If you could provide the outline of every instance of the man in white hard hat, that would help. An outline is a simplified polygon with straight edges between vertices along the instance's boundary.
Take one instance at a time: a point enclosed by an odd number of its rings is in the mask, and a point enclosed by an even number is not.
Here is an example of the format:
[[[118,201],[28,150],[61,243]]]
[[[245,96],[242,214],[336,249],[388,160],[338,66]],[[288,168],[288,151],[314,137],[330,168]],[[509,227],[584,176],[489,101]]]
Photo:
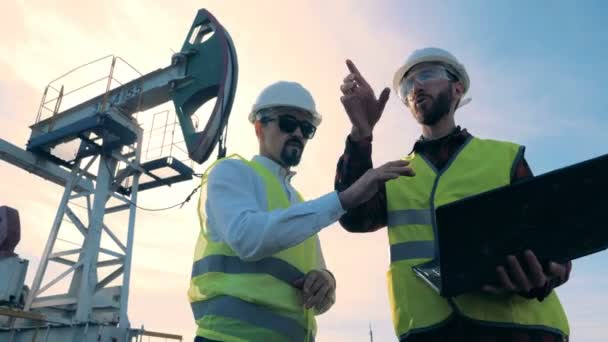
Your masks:
[[[572,264],[551,263],[544,269],[532,251],[525,251],[521,256],[508,256],[504,266],[497,265],[497,275],[502,287],[485,286],[477,291],[446,300],[414,274],[411,267],[433,259],[436,255],[434,240],[434,207],[499,187],[533,175],[524,158],[524,147],[512,143],[477,138],[455,124],[455,111],[470,101],[464,97],[470,87],[470,79],[464,66],[450,52],[437,48],[424,48],[413,52],[394,76],[393,88],[421,126],[422,134],[405,159],[416,173],[415,177],[403,177],[387,182],[368,202],[348,211],[339,221],[350,232],[371,232],[387,226],[390,246],[389,294],[395,331],[400,341],[567,341],[569,330],[566,315],[553,289],[567,281]],[[371,153],[372,133],[388,100],[390,89],[386,88],[376,97],[371,87],[351,61],[347,61],[349,72],[341,86],[343,105],[353,125],[351,133],[347,139],[345,152],[338,162],[335,187],[338,192],[354,183],[372,166]]]
[[[201,230],[195,252],[189,296],[194,316],[198,327],[196,341],[313,341],[316,331],[315,316],[328,310],[335,301],[336,281],[325,265],[317,233],[322,229],[337,221],[346,209],[353,208],[370,198],[386,180],[413,174],[404,161],[396,161],[369,171],[349,188],[339,192],[333,191],[314,200],[304,201],[290,183],[295,173],[290,168],[299,164],[307,142],[312,139],[321,120],[311,94],[298,83],[281,81],[273,84],[262,90],[248,117],[254,125],[259,144],[259,154],[250,160],[239,158],[221,160],[202,181],[206,183],[199,206]]]

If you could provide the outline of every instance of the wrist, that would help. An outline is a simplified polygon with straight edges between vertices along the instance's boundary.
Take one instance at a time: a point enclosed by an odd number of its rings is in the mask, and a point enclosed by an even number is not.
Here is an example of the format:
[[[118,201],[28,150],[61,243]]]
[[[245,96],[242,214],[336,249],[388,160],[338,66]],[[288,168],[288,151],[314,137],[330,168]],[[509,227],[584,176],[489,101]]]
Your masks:
[[[363,128],[355,126],[353,126],[351,130],[350,137],[352,141],[357,142],[364,139],[369,138],[372,134],[372,129],[370,128]]]
[[[339,200],[343,210],[348,210],[353,208],[354,206],[354,202],[355,200],[353,192],[353,186],[351,185],[350,187],[338,193]]]

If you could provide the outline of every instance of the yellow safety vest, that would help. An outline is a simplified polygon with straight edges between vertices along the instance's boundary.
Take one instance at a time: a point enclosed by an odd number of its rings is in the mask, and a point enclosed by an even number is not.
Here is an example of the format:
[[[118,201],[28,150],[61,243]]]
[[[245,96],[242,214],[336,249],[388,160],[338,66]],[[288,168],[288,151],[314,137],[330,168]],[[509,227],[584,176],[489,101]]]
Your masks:
[[[387,199],[388,231],[391,253],[391,262],[388,274],[389,294],[395,331],[401,341],[410,335],[434,329],[443,324],[455,314],[486,325],[506,327],[518,326],[550,331],[564,335],[570,334],[567,318],[558,298],[554,292],[541,302],[524,298],[518,295],[503,297],[489,295],[481,292],[465,294],[448,299],[442,297],[411,271],[413,266],[432,260],[436,255],[434,239],[436,229],[434,211],[436,207],[470,196],[509,184],[516,164],[524,148],[511,143],[479,139],[471,137],[442,170],[437,170],[423,156],[413,153],[407,157],[416,173],[416,177],[401,177],[386,183]]]
[[[295,246],[258,261],[242,261],[227,244],[210,240],[207,236],[207,229],[203,203],[199,200],[200,235],[196,244],[192,274],[188,296],[198,328],[197,335],[210,339],[229,342],[238,341],[313,341],[316,333],[316,323],[311,310],[304,310],[301,301],[300,290],[292,285],[293,281],[302,277],[318,266],[317,253],[317,244],[314,236]],[[279,182],[273,174],[262,165],[254,161],[247,161],[239,157],[245,163],[251,167],[263,181],[265,185],[269,211],[289,207],[290,203]],[[204,175],[203,183],[207,180]]]

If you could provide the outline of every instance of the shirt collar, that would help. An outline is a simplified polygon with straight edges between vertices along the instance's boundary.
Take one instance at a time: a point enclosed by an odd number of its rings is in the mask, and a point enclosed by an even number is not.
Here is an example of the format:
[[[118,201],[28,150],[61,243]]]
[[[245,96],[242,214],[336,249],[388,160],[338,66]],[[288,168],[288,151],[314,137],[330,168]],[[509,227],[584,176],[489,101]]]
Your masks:
[[[410,153],[415,152],[419,152],[427,146],[432,145],[436,145],[446,141],[451,140],[456,137],[467,137],[470,135],[466,129],[462,129],[460,126],[456,126],[452,132],[445,136],[437,139],[432,139],[434,140],[423,138],[425,137],[421,135],[415,143]]]
[[[261,164],[265,167],[274,175],[280,179],[285,177],[289,181],[297,173],[294,171],[289,171],[276,162],[269,158],[259,155],[253,156],[253,161],[257,162]]]

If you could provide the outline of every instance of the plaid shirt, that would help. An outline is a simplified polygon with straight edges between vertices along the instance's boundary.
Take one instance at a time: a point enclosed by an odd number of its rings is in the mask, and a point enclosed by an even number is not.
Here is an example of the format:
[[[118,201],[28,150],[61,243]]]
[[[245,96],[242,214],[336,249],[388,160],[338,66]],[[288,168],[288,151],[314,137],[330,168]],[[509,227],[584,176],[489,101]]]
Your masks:
[[[442,327],[430,332],[410,337],[407,341],[423,341],[436,342],[459,341],[499,342],[552,342],[563,341],[563,337],[545,331],[517,328],[507,328],[483,327],[460,317],[456,317]],[[345,152],[338,161],[334,188],[338,191],[344,191],[369,169],[373,168],[371,156],[372,152],[372,136],[354,143],[349,137],[346,142]],[[347,211],[340,219],[340,223],[347,231],[361,233],[375,231],[387,225],[387,206],[386,189],[383,185],[379,192],[370,200],[358,207]],[[471,135],[467,130],[457,127],[452,133],[440,139],[434,140],[425,140],[421,137],[414,145],[413,150],[426,158],[439,170],[443,168],[450,159],[459,149]],[[511,176],[511,182],[534,176],[528,164],[522,154]],[[548,282],[545,287],[533,290],[529,293],[521,295],[530,298],[537,298],[541,300],[548,295],[555,286],[556,282]],[[570,273],[571,263],[567,263],[567,273]]]

